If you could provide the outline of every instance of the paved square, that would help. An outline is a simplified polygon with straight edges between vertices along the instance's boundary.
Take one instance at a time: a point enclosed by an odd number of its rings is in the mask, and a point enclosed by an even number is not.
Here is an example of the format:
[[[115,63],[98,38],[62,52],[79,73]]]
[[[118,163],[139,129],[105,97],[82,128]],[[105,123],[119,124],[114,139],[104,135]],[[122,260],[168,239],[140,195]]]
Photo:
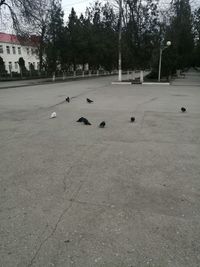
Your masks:
[[[70,267],[141,267],[145,266],[166,267],[200,267],[200,261],[200,77],[199,73],[188,72],[185,79],[175,80],[171,86],[146,85],[111,85],[112,77],[76,81],[70,82],[4,89],[0,89],[0,166],[1,170],[0,203],[0,266],[5,267],[45,266]],[[75,121],[82,116],[87,117],[92,126],[85,126]],[[103,130],[97,127],[102,120],[106,120],[106,126]],[[48,119],[54,110],[57,114],[57,119]],[[187,107],[187,113],[180,113],[181,106]],[[130,116],[136,116],[136,123],[130,123]],[[72,97],[70,104],[64,101],[66,96]],[[93,99],[93,104],[86,103],[86,97]]]

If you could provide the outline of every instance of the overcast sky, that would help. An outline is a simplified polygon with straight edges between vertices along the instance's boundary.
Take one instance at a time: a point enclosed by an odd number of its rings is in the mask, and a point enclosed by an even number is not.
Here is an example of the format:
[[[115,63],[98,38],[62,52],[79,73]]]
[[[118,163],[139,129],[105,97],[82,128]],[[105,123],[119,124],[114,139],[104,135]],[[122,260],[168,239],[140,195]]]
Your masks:
[[[96,0],[62,0],[62,5],[65,15],[65,21],[67,20],[73,6],[78,16],[82,13],[85,14],[86,7],[88,7],[91,5],[89,4],[94,4]],[[168,7],[168,3],[172,0],[160,0],[159,2],[159,6],[162,8],[166,8]],[[200,0],[190,0],[193,2],[195,1],[200,2]],[[106,2],[106,0],[101,0],[101,2]],[[111,3],[112,3],[112,0],[108,1]]]
[[[86,9],[86,7],[90,6],[90,3],[94,3],[96,1],[94,0],[81,0],[83,1],[79,0],[62,0],[62,6],[65,13],[65,20],[66,20],[71,11],[71,10],[73,6],[76,12],[78,16],[79,15],[82,13],[84,14]]]

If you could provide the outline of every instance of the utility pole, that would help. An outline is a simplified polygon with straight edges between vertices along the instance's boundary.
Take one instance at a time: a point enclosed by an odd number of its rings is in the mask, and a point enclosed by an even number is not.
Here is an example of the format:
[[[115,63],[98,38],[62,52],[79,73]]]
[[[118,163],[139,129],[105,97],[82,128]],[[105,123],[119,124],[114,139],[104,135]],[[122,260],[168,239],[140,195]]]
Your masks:
[[[159,65],[158,78],[158,82],[160,82],[161,72],[162,56],[162,52],[163,52],[162,48],[160,48],[159,59]]]
[[[121,47],[122,47],[121,43],[122,31],[122,0],[119,0],[119,33],[118,48],[118,72],[119,70],[118,77],[118,81],[120,81],[121,83],[122,79],[122,62]]]

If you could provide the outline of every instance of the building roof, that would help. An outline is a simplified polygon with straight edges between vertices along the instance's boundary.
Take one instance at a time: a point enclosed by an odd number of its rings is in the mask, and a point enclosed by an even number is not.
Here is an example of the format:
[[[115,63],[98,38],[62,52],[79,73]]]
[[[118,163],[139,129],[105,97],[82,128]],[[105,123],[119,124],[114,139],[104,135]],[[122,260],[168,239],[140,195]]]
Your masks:
[[[9,34],[5,33],[1,33],[0,31],[0,42],[13,43],[19,44],[19,42],[16,35]]]
[[[0,43],[8,43],[17,44],[33,46],[37,46],[38,42],[39,44],[39,38],[41,37],[34,35],[32,35],[28,38],[23,37],[14,35],[13,34],[9,34],[0,32]]]

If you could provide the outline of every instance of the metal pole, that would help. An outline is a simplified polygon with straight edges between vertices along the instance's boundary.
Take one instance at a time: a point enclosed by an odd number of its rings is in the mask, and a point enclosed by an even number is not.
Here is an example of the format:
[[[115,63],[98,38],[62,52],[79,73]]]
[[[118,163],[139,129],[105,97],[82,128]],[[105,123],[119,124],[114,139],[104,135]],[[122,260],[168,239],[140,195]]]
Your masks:
[[[55,72],[53,72],[52,81],[55,82]]]
[[[119,70],[118,77],[118,81],[120,81],[121,83],[122,79],[122,71],[121,67],[122,63],[121,46],[121,42],[122,30],[122,0],[120,0],[119,3],[119,37],[118,48],[119,52],[118,50],[119,53],[118,58],[119,56],[118,61],[118,72]]]
[[[144,78],[143,71],[144,70],[141,70],[140,73],[140,79],[141,85],[144,81],[144,79],[143,76]]]
[[[161,72],[162,56],[162,50],[163,52],[162,48],[160,48],[160,52],[159,63],[159,67],[158,78],[158,82],[160,82]]]

